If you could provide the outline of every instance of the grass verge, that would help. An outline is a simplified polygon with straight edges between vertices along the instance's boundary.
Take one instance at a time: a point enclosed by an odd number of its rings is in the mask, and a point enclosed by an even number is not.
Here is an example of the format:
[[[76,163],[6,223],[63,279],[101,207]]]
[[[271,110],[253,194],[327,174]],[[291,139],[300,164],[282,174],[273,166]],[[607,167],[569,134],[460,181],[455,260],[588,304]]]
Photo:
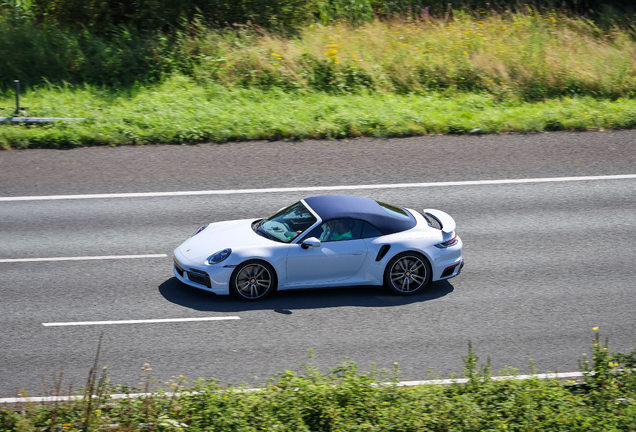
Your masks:
[[[212,81],[247,87],[295,89],[310,89],[341,94],[363,89],[404,94],[436,92],[461,92],[486,93],[509,99],[513,97],[528,101],[542,100],[546,98],[582,95],[607,98],[634,97],[636,89],[636,44],[630,31],[615,27],[603,29],[590,20],[556,13],[542,14],[530,11],[526,14],[472,13],[454,10],[452,18],[432,18],[428,16],[404,20],[376,21],[353,26],[346,21],[335,22],[331,25],[312,25],[304,29],[300,37],[288,38],[246,30],[218,32],[199,29],[183,41],[182,52],[185,57],[193,60],[189,74],[203,82]]]
[[[448,95],[460,92],[485,93],[508,99],[512,98],[533,101],[556,97],[583,95],[599,98],[632,98],[636,93],[636,44],[633,27],[601,26],[588,19],[557,12],[540,13],[528,8],[527,13],[500,13],[456,10],[436,18],[426,14],[352,24],[345,20],[333,21],[328,25],[316,23],[303,27],[295,37],[267,32],[256,26],[239,25],[223,30],[210,28],[195,19],[185,29],[166,34],[119,28],[107,37],[65,28],[49,23],[37,24],[29,20],[16,20],[0,14],[0,77],[0,89],[11,89],[14,77],[28,86],[69,83],[75,85],[88,84],[121,88],[136,82],[153,83],[179,72],[192,77],[200,84],[221,84],[227,87],[315,91],[344,94],[365,90],[402,94],[426,94],[430,92],[444,92]]]
[[[248,140],[297,140],[313,138],[340,138],[364,136],[393,137],[446,133],[489,133],[570,130],[595,130],[636,127],[636,100],[628,99],[607,100],[588,97],[567,97],[531,103],[516,100],[502,101],[495,96],[487,94],[457,93],[451,98],[437,92],[424,95],[369,92],[335,95],[322,92],[285,92],[281,90],[233,89],[217,84],[203,85],[186,76],[174,76],[159,85],[148,87],[140,85],[122,92],[87,86],[80,88],[42,88],[28,92],[22,96],[22,105],[29,107],[29,115],[41,117],[83,117],[83,121],[33,125],[0,124],[0,145],[4,148],[64,148],[95,145],[219,142]],[[7,107],[12,102],[8,94],[0,100],[0,105]],[[11,116],[11,109],[0,110],[0,116]]]
[[[565,130],[592,130],[636,127],[636,43],[631,30],[613,26],[600,27],[590,20],[555,12],[542,14],[528,8],[527,14],[459,11],[436,17],[422,14],[352,25],[345,20],[307,25],[296,36],[283,36],[240,24],[231,30],[213,30],[196,21],[171,35],[120,31],[109,39],[56,26],[6,18],[0,19],[0,53],[5,61],[0,63],[0,75],[22,77],[29,85],[21,100],[31,117],[81,117],[87,120],[36,126],[0,124],[0,148],[62,148],[93,145],[218,142],[264,139],[344,138],[362,136],[391,137],[445,133],[490,133]],[[0,116],[12,116],[14,103],[12,89],[0,95]]]
[[[152,378],[149,365],[144,366],[145,378],[137,389],[109,385],[104,377],[98,379],[92,368],[84,400],[53,403],[34,403],[0,409],[0,431],[58,430],[106,430],[129,431],[137,430],[180,431],[359,431],[474,431],[535,430],[568,431],[576,430],[631,431],[636,430],[636,353],[611,353],[596,331],[591,360],[581,359],[581,369],[586,375],[584,385],[539,379],[491,381],[489,365],[480,366],[470,344],[468,354],[464,359],[464,377],[469,378],[467,385],[402,387],[395,385],[399,376],[399,369],[360,373],[354,363],[339,364],[325,375],[310,364],[295,372],[287,371],[271,379],[267,386],[258,391],[223,386],[216,380],[203,380],[192,383],[184,392],[185,378],[172,379],[167,384],[167,392],[160,389],[148,397],[112,399],[110,393],[130,393],[149,389]]]

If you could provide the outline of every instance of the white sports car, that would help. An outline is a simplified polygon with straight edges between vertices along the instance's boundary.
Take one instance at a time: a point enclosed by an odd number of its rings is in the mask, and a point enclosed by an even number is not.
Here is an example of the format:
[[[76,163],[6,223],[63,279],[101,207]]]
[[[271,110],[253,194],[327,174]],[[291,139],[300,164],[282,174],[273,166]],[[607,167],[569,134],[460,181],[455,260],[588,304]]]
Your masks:
[[[463,266],[461,239],[455,233],[455,220],[440,210],[426,209],[421,212],[395,206],[365,198],[349,196],[326,195],[303,199],[265,219],[249,219],[211,223],[199,228],[193,236],[174,250],[174,274],[181,282],[203,290],[222,295],[232,294],[240,299],[249,301],[260,300],[276,290],[363,285],[384,285],[397,295],[412,295],[422,291],[430,282],[453,277],[459,274]]]

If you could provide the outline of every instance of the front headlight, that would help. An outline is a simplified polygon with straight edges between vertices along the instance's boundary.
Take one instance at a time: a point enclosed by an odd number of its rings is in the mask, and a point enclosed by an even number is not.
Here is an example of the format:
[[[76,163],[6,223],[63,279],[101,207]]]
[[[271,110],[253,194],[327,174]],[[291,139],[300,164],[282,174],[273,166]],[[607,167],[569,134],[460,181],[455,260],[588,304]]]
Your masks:
[[[202,231],[206,228],[207,228],[209,224],[205,224],[205,225],[199,228],[192,236],[192,237],[196,235]]]
[[[232,251],[228,248],[215,253],[207,258],[206,261],[209,265],[217,264],[223,261],[229,257]]]

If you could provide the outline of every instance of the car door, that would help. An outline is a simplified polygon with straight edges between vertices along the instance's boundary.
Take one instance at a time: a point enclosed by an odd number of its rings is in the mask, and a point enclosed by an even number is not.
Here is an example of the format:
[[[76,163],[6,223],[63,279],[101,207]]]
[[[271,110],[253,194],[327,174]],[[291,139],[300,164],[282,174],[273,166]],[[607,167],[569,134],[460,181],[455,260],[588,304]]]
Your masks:
[[[321,242],[320,246],[303,249],[300,243],[291,245],[287,257],[287,285],[302,285],[306,284],[317,285],[335,283],[351,278],[360,270],[367,255],[367,247],[365,241],[361,239],[361,234],[363,222],[355,219],[343,219],[341,220],[325,222],[308,234],[304,238],[317,237]],[[341,223],[348,226],[344,233],[335,233],[331,227],[337,223]]]

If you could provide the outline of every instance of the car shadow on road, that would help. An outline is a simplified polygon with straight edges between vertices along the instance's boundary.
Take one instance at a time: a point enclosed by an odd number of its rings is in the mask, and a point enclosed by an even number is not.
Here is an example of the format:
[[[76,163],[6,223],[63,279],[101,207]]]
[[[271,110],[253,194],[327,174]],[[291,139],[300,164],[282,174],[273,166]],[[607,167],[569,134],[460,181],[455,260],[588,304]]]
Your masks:
[[[417,295],[404,297],[394,295],[383,288],[375,286],[351,287],[332,289],[317,289],[295,290],[277,292],[262,301],[254,302],[245,302],[238,300],[231,296],[220,296],[193,288],[183,284],[174,277],[161,284],[158,288],[161,295],[167,300],[175,304],[199,311],[222,312],[235,312],[259,310],[271,310],[283,314],[292,314],[293,310],[304,309],[315,309],[350,306],[367,307],[390,307],[423,302],[443,297],[453,292],[454,288],[448,280],[436,282],[430,285],[428,289]]]

